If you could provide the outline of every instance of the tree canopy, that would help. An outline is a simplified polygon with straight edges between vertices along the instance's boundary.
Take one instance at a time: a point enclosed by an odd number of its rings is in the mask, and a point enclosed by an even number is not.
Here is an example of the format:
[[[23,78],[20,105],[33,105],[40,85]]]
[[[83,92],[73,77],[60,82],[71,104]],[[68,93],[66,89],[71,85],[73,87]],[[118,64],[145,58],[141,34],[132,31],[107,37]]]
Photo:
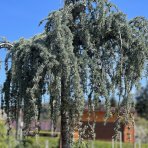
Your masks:
[[[57,117],[61,116],[61,131],[63,148],[67,148],[71,146],[74,128],[79,127],[80,122],[79,121],[84,109],[84,99],[88,99],[90,109],[94,110],[98,103],[98,99],[105,99],[106,109],[106,118],[110,117],[111,113],[110,108],[110,99],[113,93],[117,92],[119,98],[119,102],[117,110],[119,113],[121,100],[124,100],[125,104],[123,106],[126,112],[124,116],[125,121],[130,118],[130,113],[131,105],[128,97],[133,87],[139,82],[147,56],[148,35],[147,31],[148,27],[148,21],[143,17],[137,17],[129,21],[127,19],[125,14],[118,10],[116,6],[106,0],[88,0],[84,1],[78,0],[66,0],[64,7],[59,10],[50,13],[46,19],[40,22],[46,21],[45,30],[42,34],[37,35],[28,40],[22,39],[14,43],[14,47],[11,48],[11,52],[12,64],[10,69],[6,69],[6,75],[7,75],[3,90],[4,95],[5,109],[9,119],[18,119],[18,110],[23,107],[25,128],[27,128],[33,118],[36,120],[36,125],[38,122],[41,108],[43,94],[44,95],[49,98],[51,114],[51,119],[56,123]]]

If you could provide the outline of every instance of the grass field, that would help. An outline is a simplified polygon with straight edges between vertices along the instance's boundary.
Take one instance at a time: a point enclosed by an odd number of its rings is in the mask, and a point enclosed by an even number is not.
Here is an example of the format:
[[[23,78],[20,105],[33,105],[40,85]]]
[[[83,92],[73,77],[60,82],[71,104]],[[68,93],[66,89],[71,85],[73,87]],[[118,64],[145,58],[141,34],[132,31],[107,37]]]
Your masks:
[[[49,148],[59,148],[58,144],[59,142],[59,138],[55,138],[41,137],[38,138],[38,140],[37,142],[35,137],[32,138],[30,137],[26,140],[28,140],[28,143],[29,141],[32,146],[33,144],[33,147],[41,148],[45,148],[47,143],[48,147]],[[84,141],[83,144],[80,145],[76,144],[75,144],[74,148],[112,148],[112,144],[111,142],[101,141]],[[122,146],[122,148],[132,148],[135,146],[132,144],[127,144],[123,143]],[[148,148],[148,144],[143,144],[142,143],[141,148]],[[119,144],[118,142],[115,146],[115,148],[120,148]],[[27,148],[29,147],[29,148],[31,148],[29,145],[30,144],[25,143],[28,144],[25,146],[23,147],[25,148],[27,145],[29,146]],[[139,148],[138,145],[135,147]]]
[[[15,143],[13,138],[11,138],[11,148],[45,148],[48,144],[48,148],[59,148],[59,138],[39,137],[35,138],[37,137],[27,137],[29,138],[25,138],[27,139],[23,141],[23,143],[16,146],[14,145],[17,143]],[[82,145],[75,144],[74,148],[110,148],[112,147],[112,143],[111,142],[101,141],[84,141]],[[8,143],[6,139],[4,141],[4,138],[1,142],[0,140],[0,148],[8,148]],[[133,145],[131,144],[127,144],[123,143],[122,146],[122,148],[133,148]],[[142,144],[142,147],[140,148],[148,148],[148,144]],[[117,143],[116,146],[116,148],[119,148],[119,143]],[[139,148],[138,146],[137,144],[137,148]]]
[[[6,135],[6,129],[3,122],[0,122],[0,148],[6,148],[10,147],[11,148],[46,148],[47,145],[48,147],[49,148],[59,148],[59,137],[54,138],[50,137],[40,137],[42,136],[35,138],[37,137],[29,137],[24,140],[21,144],[17,144],[19,143],[15,141],[14,137],[14,133],[12,132],[8,143],[8,139]],[[110,148],[112,147],[112,143],[111,142],[101,141],[85,141],[80,145],[79,146],[76,142],[74,148]],[[122,148],[132,148],[135,147],[131,144],[127,144],[123,143],[122,146]],[[143,144],[142,143],[141,148],[148,148],[148,144]],[[119,148],[119,143],[117,143],[115,148]],[[41,133],[49,133],[50,136],[50,132],[45,132],[41,131]],[[138,146],[138,144],[136,148],[140,148]]]

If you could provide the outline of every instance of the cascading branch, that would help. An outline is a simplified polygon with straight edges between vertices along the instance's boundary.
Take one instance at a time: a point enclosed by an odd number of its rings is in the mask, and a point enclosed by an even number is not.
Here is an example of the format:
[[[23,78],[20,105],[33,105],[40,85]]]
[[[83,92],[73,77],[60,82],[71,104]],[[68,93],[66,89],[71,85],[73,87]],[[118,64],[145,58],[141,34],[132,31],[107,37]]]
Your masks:
[[[12,55],[12,65],[8,72],[6,81],[3,89],[5,104],[5,110],[7,114],[11,114],[10,118],[18,119],[18,114],[21,107],[23,107],[24,128],[28,128],[31,121],[35,120],[37,126],[39,120],[42,98],[43,94],[48,94],[50,104],[51,116],[52,121],[56,123],[58,117],[61,116],[61,128],[62,148],[68,148],[72,146],[73,131],[75,127],[79,127],[79,123],[84,107],[84,98],[88,99],[90,108],[94,110],[97,105],[100,98],[104,98],[106,107],[106,119],[110,117],[111,113],[110,108],[110,98],[116,91],[119,98],[118,108],[116,109],[118,116],[117,124],[121,122],[120,109],[124,110],[125,113],[122,120],[128,122],[130,117],[131,102],[129,96],[132,89],[140,80],[147,56],[148,42],[147,44],[148,32],[148,23],[146,19],[142,17],[137,17],[132,20],[128,21],[125,14],[121,12],[111,3],[106,0],[87,0],[83,1],[79,0],[74,1],[70,0],[66,0],[63,8],[54,12],[50,13],[46,20],[45,31],[44,33],[27,40],[22,39],[14,44],[14,46],[11,51]]]

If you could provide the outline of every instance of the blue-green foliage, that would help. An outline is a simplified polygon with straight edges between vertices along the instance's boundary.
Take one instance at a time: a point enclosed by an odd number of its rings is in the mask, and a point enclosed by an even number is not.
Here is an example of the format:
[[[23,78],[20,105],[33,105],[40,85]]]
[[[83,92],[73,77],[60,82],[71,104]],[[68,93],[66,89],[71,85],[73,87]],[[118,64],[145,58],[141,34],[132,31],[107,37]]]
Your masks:
[[[7,72],[7,77],[3,91],[5,95],[5,111],[11,118],[15,119],[19,118],[17,112],[23,103],[24,119],[25,127],[26,129],[34,116],[36,123],[38,122],[40,113],[42,98],[43,94],[47,95],[50,103],[51,118],[55,124],[60,114],[65,116],[62,120],[65,124],[65,130],[72,137],[73,129],[77,127],[84,108],[84,98],[88,99],[90,108],[94,110],[97,107],[99,98],[104,98],[106,106],[106,118],[110,117],[110,96],[116,92],[118,93],[119,99],[119,104],[117,109],[117,113],[119,116],[121,99],[126,103],[122,107],[127,111],[123,116],[126,122],[131,116],[130,111],[131,105],[128,97],[134,85],[135,85],[139,82],[147,56],[148,23],[146,19],[142,17],[137,17],[129,21],[127,20],[126,15],[119,11],[113,4],[106,0],[67,1],[66,0],[64,7],[59,10],[50,13],[46,20],[45,30],[44,33],[38,35],[28,40],[20,39],[11,49],[12,66]],[[120,117],[118,121],[120,123]]]

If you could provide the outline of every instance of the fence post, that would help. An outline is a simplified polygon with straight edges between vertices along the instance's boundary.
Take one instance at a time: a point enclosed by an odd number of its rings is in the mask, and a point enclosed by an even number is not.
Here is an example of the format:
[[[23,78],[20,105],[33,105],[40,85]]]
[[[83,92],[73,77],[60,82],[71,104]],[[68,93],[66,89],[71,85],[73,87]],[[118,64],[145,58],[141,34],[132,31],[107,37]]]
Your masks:
[[[114,148],[114,138],[112,138],[112,148]]]
[[[120,138],[120,148],[122,148],[122,132],[120,130],[119,134]]]
[[[138,142],[139,148],[141,148],[141,142],[140,138]]]
[[[49,141],[47,139],[45,142],[45,148],[49,148]]]

